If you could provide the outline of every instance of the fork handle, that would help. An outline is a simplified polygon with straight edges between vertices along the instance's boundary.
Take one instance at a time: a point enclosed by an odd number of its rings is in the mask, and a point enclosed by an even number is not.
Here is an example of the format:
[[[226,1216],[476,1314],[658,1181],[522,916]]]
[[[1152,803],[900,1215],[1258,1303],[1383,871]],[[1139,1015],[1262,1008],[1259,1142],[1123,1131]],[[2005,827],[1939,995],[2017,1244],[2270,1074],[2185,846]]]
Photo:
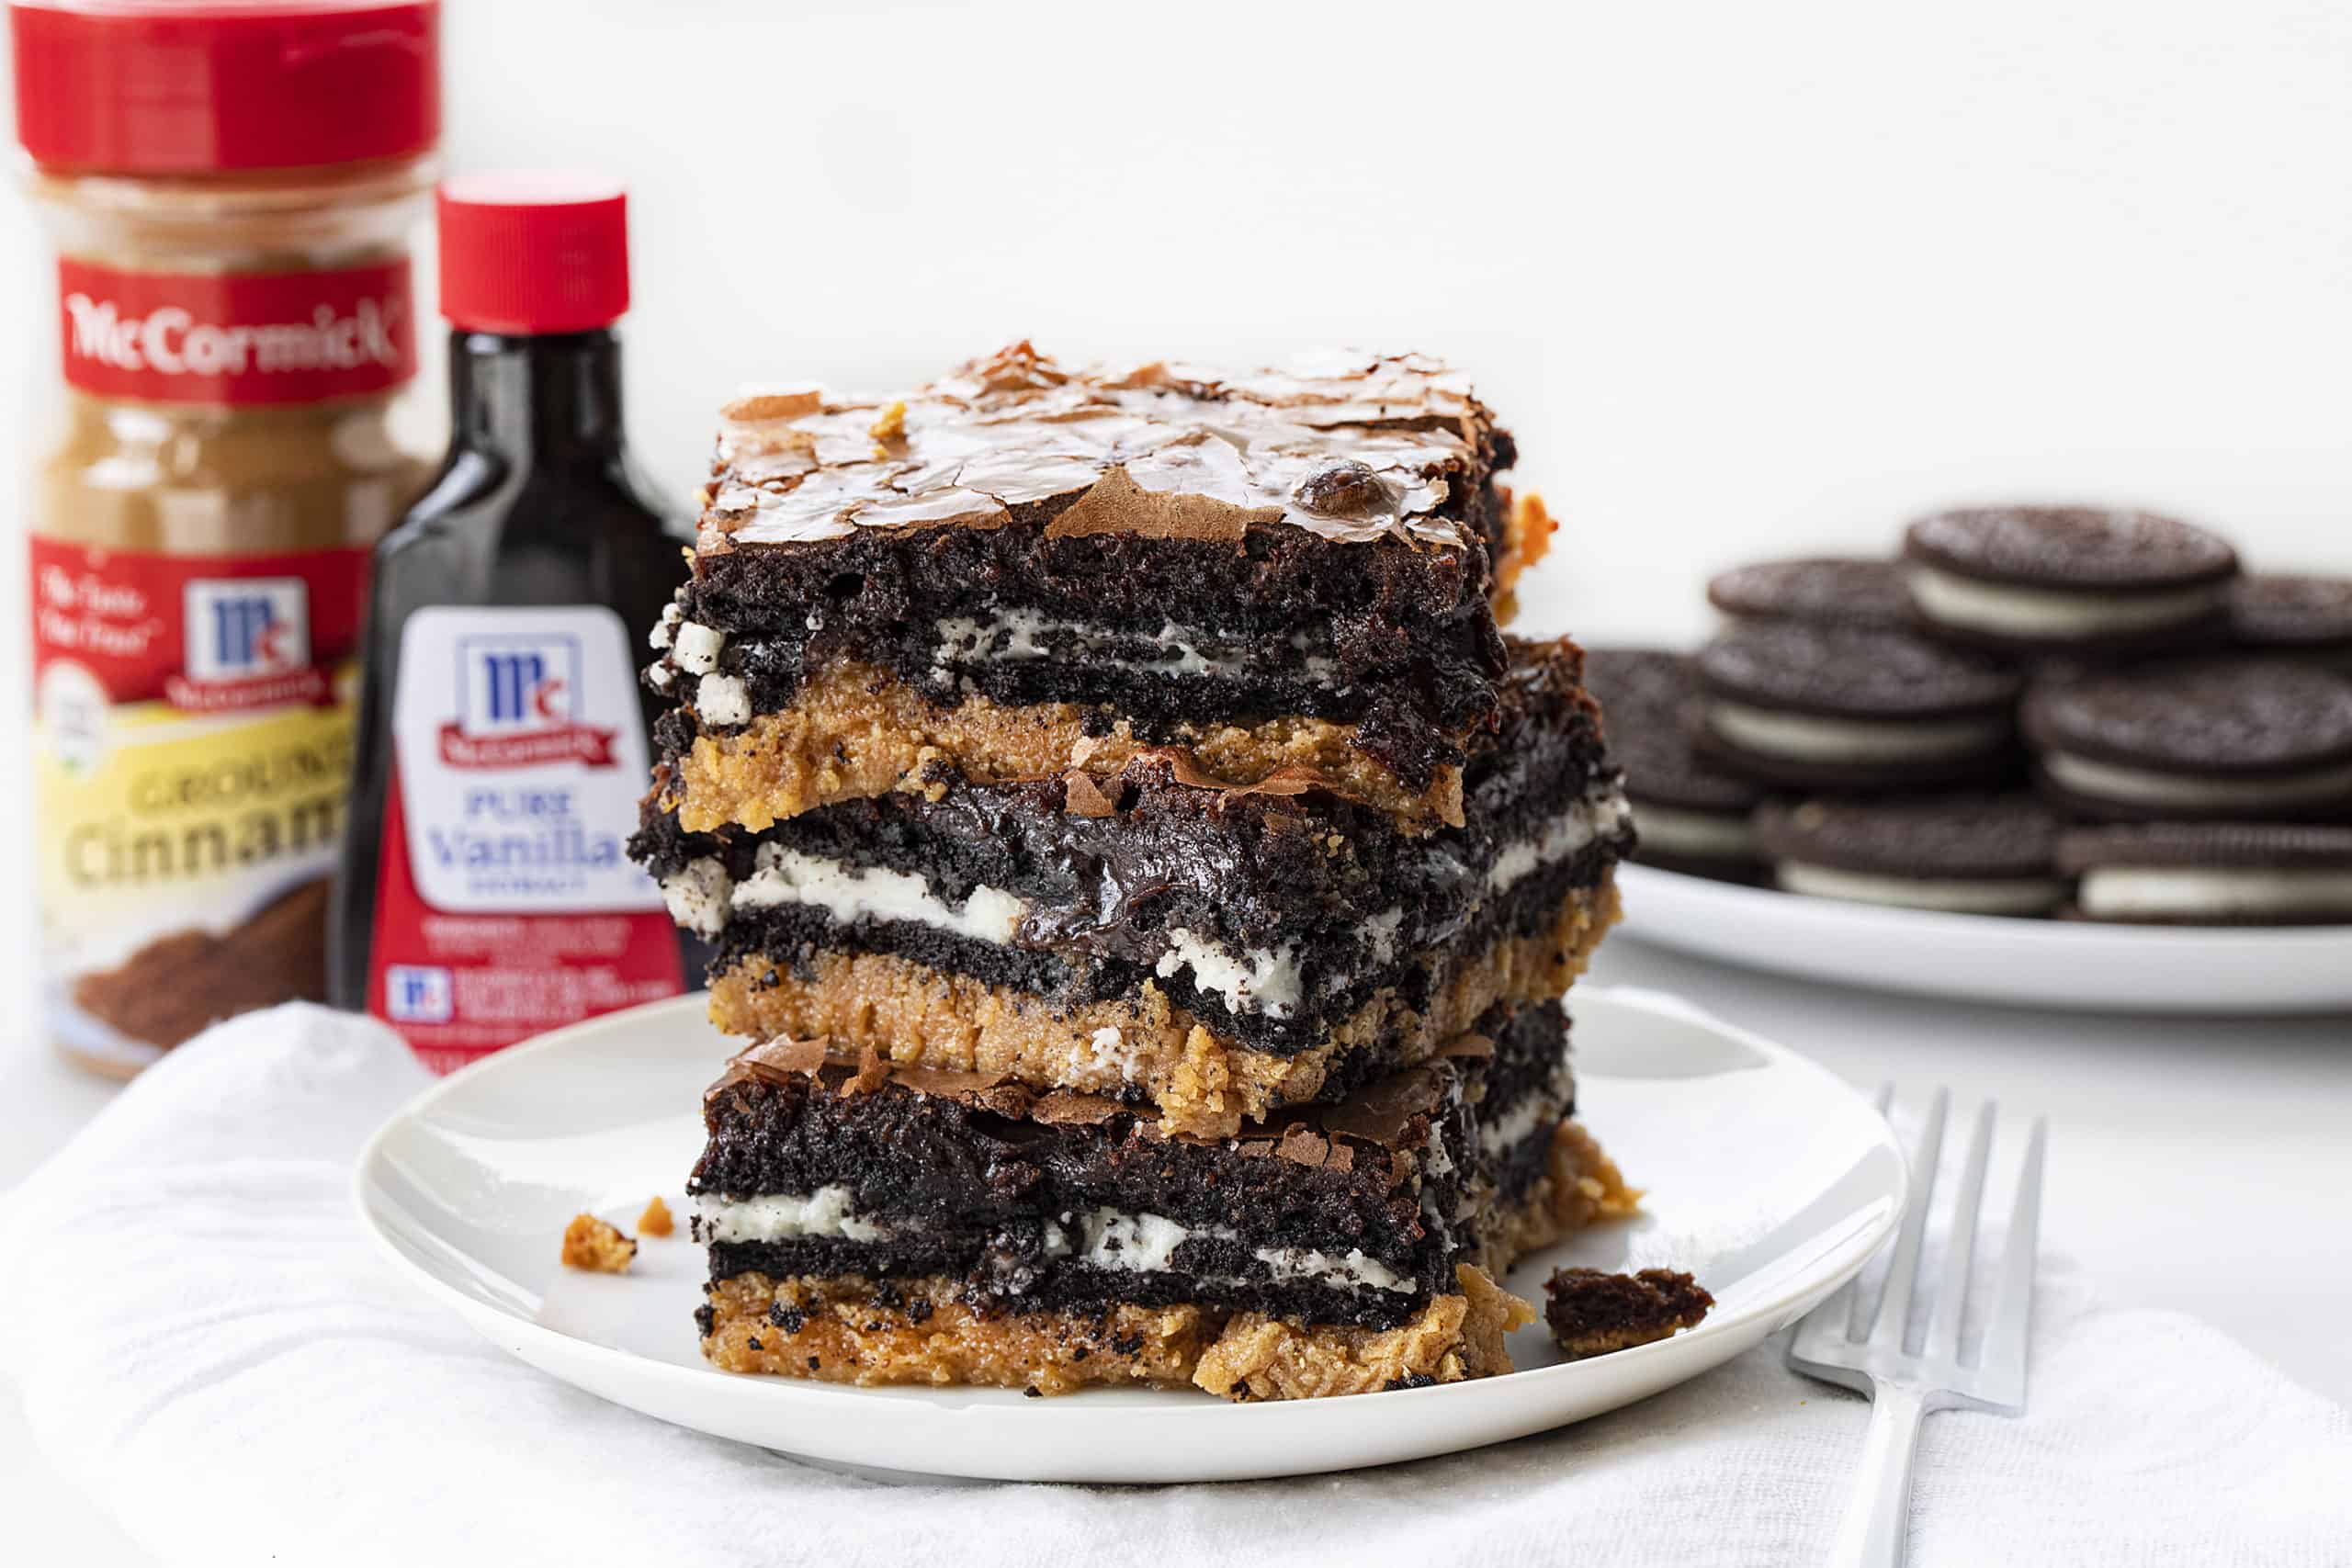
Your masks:
[[[1921,1420],[1931,1407],[1923,1391],[1881,1382],[1876,1385],[1855,1489],[1826,1561],[1828,1568],[1900,1568],[1906,1555],[1913,1462]]]

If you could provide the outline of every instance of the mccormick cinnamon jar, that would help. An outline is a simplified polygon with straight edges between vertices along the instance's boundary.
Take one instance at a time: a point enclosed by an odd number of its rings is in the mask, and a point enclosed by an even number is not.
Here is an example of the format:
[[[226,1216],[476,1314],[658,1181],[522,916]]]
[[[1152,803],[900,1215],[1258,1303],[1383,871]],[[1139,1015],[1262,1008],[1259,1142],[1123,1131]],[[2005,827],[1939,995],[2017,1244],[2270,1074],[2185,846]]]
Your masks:
[[[431,183],[438,124],[437,7],[425,2],[45,0],[11,6],[19,141],[31,159],[30,191],[58,250],[54,308],[62,380],[56,437],[36,468],[30,515],[37,878],[48,1027],[59,1046],[97,1067],[127,1075],[221,1017],[288,999],[324,997],[325,906],[350,784],[356,654],[370,548],[425,476],[390,422],[417,363],[409,241]]]

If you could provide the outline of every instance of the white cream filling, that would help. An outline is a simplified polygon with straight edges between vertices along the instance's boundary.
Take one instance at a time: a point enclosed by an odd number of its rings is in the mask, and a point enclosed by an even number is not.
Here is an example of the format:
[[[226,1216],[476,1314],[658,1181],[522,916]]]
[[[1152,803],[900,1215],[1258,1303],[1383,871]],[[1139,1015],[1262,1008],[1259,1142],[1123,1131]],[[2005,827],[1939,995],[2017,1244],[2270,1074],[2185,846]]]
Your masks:
[[[665,604],[656,624],[650,631],[648,639],[650,647],[656,651],[667,650],[672,647],[675,632],[683,618],[683,606],[673,599]]]
[[[647,671],[647,677],[655,691],[666,694],[671,691],[674,683],[676,672],[669,663],[663,661],[651,664]]]
[[[2352,871],[2314,869],[2114,866],[2088,868],[2082,875],[2076,903],[2085,914],[2105,918],[2182,917],[2267,914],[2340,908],[2352,920]]]
[[[2352,793],[2352,763],[2278,776],[2234,779],[2174,774],[2121,765],[2056,750],[2042,753],[2040,762],[2052,782],[2070,791],[2091,797],[2154,807],[2239,807],[2257,808],[2333,800]]]
[[[1543,866],[1568,857],[1600,837],[1618,831],[1633,816],[1622,789],[1612,784],[1592,792],[1546,825],[1535,837],[1515,842],[1498,852],[1486,877],[1490,890],[1499,892],[1510,887]]]
[[[806,1237],[833,1237],[857,1242],[886,1240],[893,1234],[891,1227],[858,1217],[853,1211],[851,1191],[844,1186],[831,1183],[806,1195],[765,1195],[745,1200],[728,1200],[707,1196],[696,1199],[699,1235],[707,1242],[768,1242]]]
[[[1321,1284],[1410,1293],[1416,1283],[1355,1248],[1337,1257],[1311,1249],[1285,1247],[1255,1249],[1252,1256],[1268,1266],[1277,1280],[1287,1281],[1305,1280]]]
[[[1529,1094],[1506,1116],[1480,1126],[1479,1136],[1481,1150],[1489,1156],[1498,1156],[1520,1145],[1547,1122],[1557,1122],[1562,1100],[1544,1094]]]
[[[661,882],[661,890],[669,911],[676,924],[706,937],[716,937],[726,924],[734,886],[722,863],[707,856],[694,860],[677,873]]]
[[[1134,1083],[1146,1074],[1137,1051],[1126,1043],[1122,1030],[1116,1026],[1106,1026],[1093,1031],[1090,1037],[1086,1066],[1102,1077],[1115,1076],[1124,1082]]]
[[[725,645],[724,634],[698,623],[681,621],[674,629],[671,656],[676,666],[689,673],[707,675],[715,671],[718,659]]]
[[[2064,897],[2068,884],[2058,878],[1918,878],[1859,873],[1792,861],[1781,863],[1777,871],[1778,884],[1786,891],[1830,898],[1964,913],[2028,915],[2047,912]]]
[[[1717,813],[1640,804],[1634,809],[1634,826],[1644,848],[1669,854],[1705,859],[1745,860],[1757,858],[1758,850],[1750,820],[1746,814]]]
[[[819,908],[843,924],[861,919],[915,922],[982,942],[1003,944],[1016,933],[1028,906],[1008,891],[978,885],[959,909],[934,897],[923,877],[879,867],[858,867],[803,853],[772,841],[759,847],[752,873],[733,889],[732,908],[744,910],[792,904]]]
[[[769,1242],[803,1238],[837,1238],[866,1243],[890,1239],[898,1229],[854,1214],[848,1188],[832,1183],[806,1195],[766,1195],[742,1201],[705,1196],[696,1201],[699,1235],[707,1242]],[[1076,1217],[1076,1238],[1061,1224],[1048,1222],[1044,1237],[1048,1257],[1069,1257],[1107,1269],[1141,1273],[1171,1271],[1175,1250],[1194,1237],[1238,1241],[1240,1233],[1226,1226],[1187,1226],[1163,1215],[1099,1207]],[[1356,1248],[1338,1256],[1299,1247],[1252,1249],[1278,1281],[1305,1280],[1345,1290],[1366,1288],[1410,1293],[1417,1283]]]
[[[706,723],[720,726],[747,724],[752,716],[747,688],[742,679],[732,675],[704,674],[698,682],[695,706],[697,716]]]
[[[1288,1016],[1304,997],[1303,977],[1295,949],[1288,945],[1274,950],[1251,950],[1238,953],[1216,939],[1196,934],[1188,928],[1175,927],[1167,931],[1170,948],[1159,960],[1154,972],[1165,979],[1189,968],[1196,987],[1221,996],[1232,1011],[1259,1011],[1274,1020]]]
[[[1953,627],[2035,639],[2075,640],[2151,630],[2194,621],[2218,609],[2227,590],[2222,583],[2146,593],[2051,590],[1985,581],[1914,562],[1905,568],[1905,578],[1915,604],[1929,620]]]
[[[1962,756],[2000,743],[2010,729],[2007,716],[1919,719],[1847,719],[1758,708],[1741,703],[1716,700],[1707,707],[1707,723],[1723,739],[1755,752],[1809,761],[1838,762],[1902,761]]]
[[[1170,1271],[1174,1251],[1194,1237],[1238,1241],[1240,1233],[1226,1226],[1187,1226],[1168,1217],[1148,1213],[1129,1213],[1101,1206],[1079,1217],[1080,1236],[1074,1252],[1080,1260],[1099,1267],[1132,1272]],[[1267,1265],[1276,1280],[1306,1280],[1344,1289],[1369,1288],[1410,1293],[1416,1283],[1356,1248],[1339,1256],[1299,1247],[1253,1248],[1253,1257]]]
[[[1250,669],[1253,662],[1246,654],[1212,654],[1202,651],[1208,634],[1165,621],[1158,632],[1140,637],[1171,657],[1148,660],[1109,659],[1099,651],[1115,640],[1102,637],[1097,627],[1046,617],[1031,609],[1004,610],[985,622],[970,617],[944,617],[934,622],[938,641],[933,667],[943,675],[954,665],[985,654],[990,659],[1030,660],[1052,656],[1051,641],[1064,636],[1074,639],[1077,651],[1086,658],[1119,667],[1162,673],[1227,676]],[[1302,671],[1309,680],[1328,684],[1338,672],[1337,661],[1326,655],[1306,655]],[[1293,634],[1290,644],[1304,653],[1306,640],[1302,634]]]

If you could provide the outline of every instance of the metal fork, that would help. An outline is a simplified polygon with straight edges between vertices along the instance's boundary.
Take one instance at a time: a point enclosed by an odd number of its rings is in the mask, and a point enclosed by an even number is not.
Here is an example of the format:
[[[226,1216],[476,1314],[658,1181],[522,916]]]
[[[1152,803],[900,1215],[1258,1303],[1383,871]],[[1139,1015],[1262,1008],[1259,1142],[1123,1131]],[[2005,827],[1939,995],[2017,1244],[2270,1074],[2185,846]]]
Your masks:
[[[1788,1359],[1794,1371],[1869,1394],[1873,1406],[1855,1491],[1826,1562],[1833,1568],[1894,1568],[1905,1562],[1914,1453],[1921,1420],[1929,1412],[1955,1407],[2018,1416],[2025,1407],[2027,1356],[2046,1134],[2044,1121],[2035,1120],[2015,1196],[1993,1307],[1973,1361],[1962,1363],[1961,1338],[1996,1113],[1988,1100],[1976,1119],[1928,1325],[1916,1351],[1906,1344],[1949,1107],[1949,1090],[1939,1090],[1911,1160],[1912,1190],[1889,1269],[1875,1301],[1866,1301],[1858,1277],[1806,1317],[1789,1344]],[[1891,1085],[1879,1097],[1882,1113],[1893,1100]]]

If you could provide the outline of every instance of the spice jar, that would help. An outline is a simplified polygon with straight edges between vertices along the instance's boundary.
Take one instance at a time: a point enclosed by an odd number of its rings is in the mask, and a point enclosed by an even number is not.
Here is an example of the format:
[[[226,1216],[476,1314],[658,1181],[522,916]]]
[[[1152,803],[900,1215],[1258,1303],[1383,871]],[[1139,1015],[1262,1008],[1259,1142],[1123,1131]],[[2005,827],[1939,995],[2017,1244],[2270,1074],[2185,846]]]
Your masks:
[[[325,902],[348,796],[358,638],[370,547],[424,478],[423,462],[394,439],[393,409],[417,367],[409,243],[431,185],[438,125],[437,6],[428,3],[48,0],[11,6],[19,139],[31,162],[28,190],[55,243],[62,382],[56,435],[35,468],[30,515],[37,869],[47,1024],[56,1044],[93,1066],[127,1075],[222,1017],[288,999],[324,997]]]

